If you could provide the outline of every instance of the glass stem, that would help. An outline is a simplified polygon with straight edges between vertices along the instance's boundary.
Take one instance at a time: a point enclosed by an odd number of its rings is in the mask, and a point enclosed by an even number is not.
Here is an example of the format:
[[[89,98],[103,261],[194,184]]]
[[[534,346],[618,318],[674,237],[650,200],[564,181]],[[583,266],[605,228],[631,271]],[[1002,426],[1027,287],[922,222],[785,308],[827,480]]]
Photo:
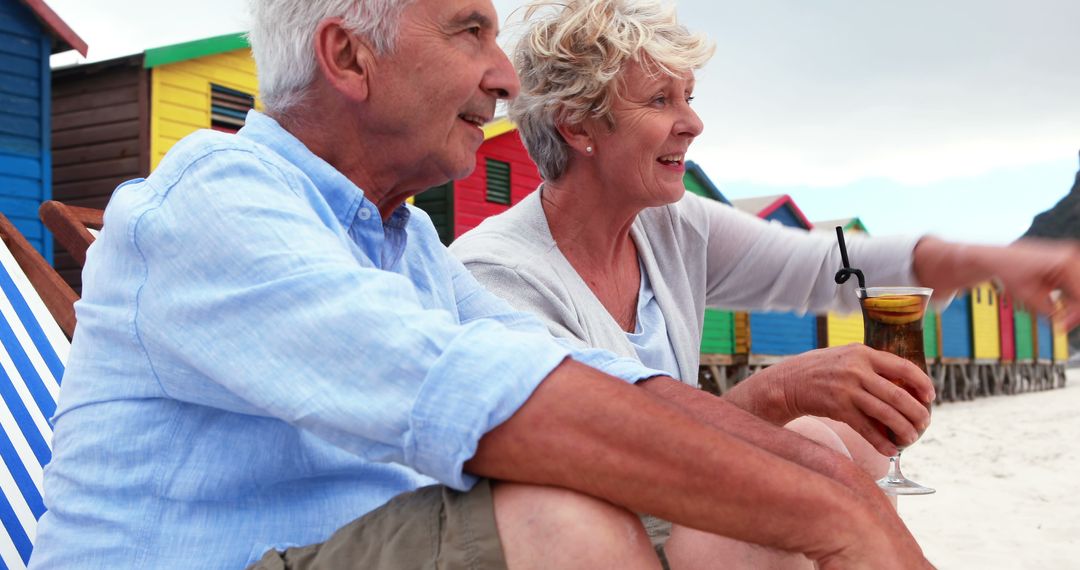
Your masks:
[[[888,474],[885,476],[890,483],[900,483],[905,481],[906,479],[901,471],[900,460],[901,452],[898,450],[895,456],[890,457],[890,462]]]

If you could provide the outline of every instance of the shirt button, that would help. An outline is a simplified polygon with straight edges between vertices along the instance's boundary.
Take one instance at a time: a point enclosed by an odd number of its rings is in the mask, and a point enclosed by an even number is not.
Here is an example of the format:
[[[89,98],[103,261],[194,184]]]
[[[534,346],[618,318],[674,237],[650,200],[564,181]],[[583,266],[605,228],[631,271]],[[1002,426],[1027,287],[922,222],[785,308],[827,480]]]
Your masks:
[[[357,215],[360,220],[365,221],[369,220],[371,218],[372,214],[370,210],[366,208],[362,208],[358,211]]]

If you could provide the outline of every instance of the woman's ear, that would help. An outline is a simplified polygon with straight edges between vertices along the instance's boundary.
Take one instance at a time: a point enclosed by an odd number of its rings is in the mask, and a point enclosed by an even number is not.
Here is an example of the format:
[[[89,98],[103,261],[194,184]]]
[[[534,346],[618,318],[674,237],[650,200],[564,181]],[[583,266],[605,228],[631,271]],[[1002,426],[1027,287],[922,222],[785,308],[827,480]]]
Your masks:
[[[334,89],[350,99],[361,101],[366,100],[369,94],[372,65],[374,61],[373,54],[369,46],[358,37],[345,28],[341,18],[332,18],[320,22],[315,33],[315,55],[318,68],[326,82]]]
[[[595,151],[595,147],[593,138],[587,129],[585,125],[581,123],[571,124],[563,120],[558,120],[556,124],[556,129],[566,142],[568,146],[577,152],[587,155],[592,155]]]

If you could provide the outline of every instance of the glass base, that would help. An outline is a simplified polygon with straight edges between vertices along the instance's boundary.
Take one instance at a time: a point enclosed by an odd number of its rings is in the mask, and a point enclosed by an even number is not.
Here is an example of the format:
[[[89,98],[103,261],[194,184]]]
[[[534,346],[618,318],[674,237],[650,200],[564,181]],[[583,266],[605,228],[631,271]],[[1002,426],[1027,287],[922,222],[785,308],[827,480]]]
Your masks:
[[[897,455],[890,457],[890,466],[887,474],[876,482],[879,488],[889,495],[923,495],[935,493],[935,489],[925,487],[906,478],[903,474],[900,468],[900,454],[898,451]]]
[[[894,479],[887,476],[875,482],[887,495],[922,495],[933,494],[937,490],[927,487],[925,487],[905,478],[901,479]]]

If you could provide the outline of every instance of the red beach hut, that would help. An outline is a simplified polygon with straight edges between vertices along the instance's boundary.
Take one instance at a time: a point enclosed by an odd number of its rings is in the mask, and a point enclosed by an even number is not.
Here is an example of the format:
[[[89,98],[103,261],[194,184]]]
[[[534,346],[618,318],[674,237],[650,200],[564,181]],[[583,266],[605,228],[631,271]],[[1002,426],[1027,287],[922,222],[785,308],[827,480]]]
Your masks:
[[[476,226],[486,218],[501,213],[535,190],[541,182],[539,171],[528,155],[521,141],[515,125],[507,118],[501,118],[484,125],[485,141],[477,152],[477,167],[469,177],[434,187],[414,197],[414,204],[427,212],[436,228],[443,243],[448,245],[457,237]]]

